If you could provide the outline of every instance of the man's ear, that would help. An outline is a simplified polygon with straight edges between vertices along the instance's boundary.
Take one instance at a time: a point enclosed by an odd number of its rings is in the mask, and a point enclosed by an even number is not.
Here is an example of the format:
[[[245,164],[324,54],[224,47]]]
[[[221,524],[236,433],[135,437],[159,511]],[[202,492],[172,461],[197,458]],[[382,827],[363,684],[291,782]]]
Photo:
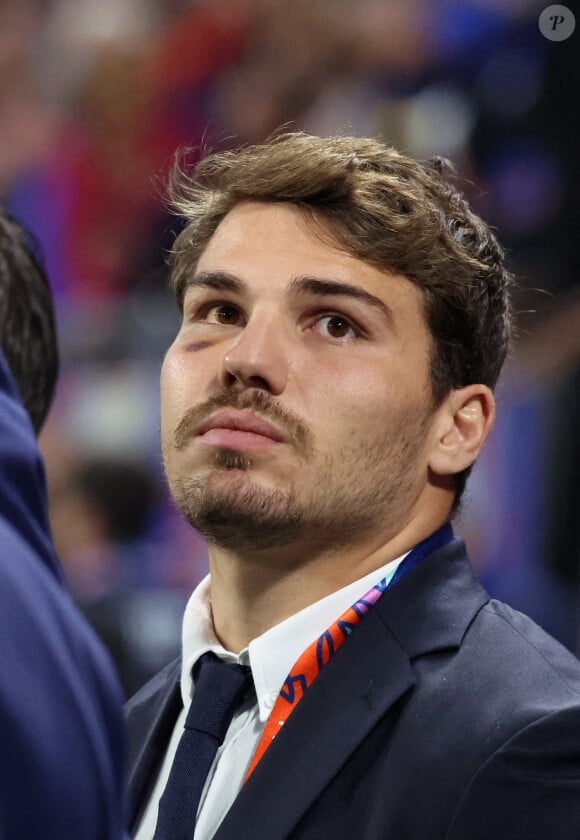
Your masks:
[[[435,474],[444,475],[459,473],[471,465],[476,459],[491,429],[495,416],[495,402],[492,392],[487,386],[478,384],[468,386],[451,392],[436,412],[436,422],[434,427],[435,439],[428,464]]]

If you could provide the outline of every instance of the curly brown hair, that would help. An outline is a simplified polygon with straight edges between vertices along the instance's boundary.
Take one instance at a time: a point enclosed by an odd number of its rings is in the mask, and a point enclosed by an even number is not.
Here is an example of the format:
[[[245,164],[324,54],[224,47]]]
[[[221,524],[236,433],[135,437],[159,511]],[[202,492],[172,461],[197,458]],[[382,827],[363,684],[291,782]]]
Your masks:
[[[471,210],[465,198],[448,179],[454,168],[443,157],[419,162],[374,139],[350,137],[316,137],[301,133],[286,133],[275,136],[262,144],[208,155],[191,168],[175,165],[169,184],[169,198],[174,209],[187,223],[174,244],[170,260],[172,268],[171,282],[181,308],[186,280],[195,272],[197,261],[222,219],[242,201],[288,202],[298,207],[314,223],[319,234],[352,255],[378,267],[403,274],[421,289],[425,315],[433,340],[429,371],[434,405],[439,405],[450,391],[476,382],[494,388],[507,354],[512,331],[511,292],[513,277],[504,264],[504,253],[488,225]],[[456,505],[462,493],[469,470],[456,475]]]

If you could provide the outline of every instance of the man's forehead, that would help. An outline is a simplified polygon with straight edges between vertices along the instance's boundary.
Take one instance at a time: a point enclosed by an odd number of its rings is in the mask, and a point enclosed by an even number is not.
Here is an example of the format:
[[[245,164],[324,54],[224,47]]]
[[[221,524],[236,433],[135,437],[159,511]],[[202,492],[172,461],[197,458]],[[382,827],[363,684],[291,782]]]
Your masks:
[[[290,291],[293,278],[314,277],[366,288],[380,297],[394,286],[404,285],[409,287],[408,294],[415,298],[417,291],[413,283],[402,275],[371,263],[349,252],[336,240],[322,218],[308,215],[290,202],[282,203],[250,202],[246,201],[235,206],[224,218],[208,242],[197,263],[195,275],[224,272],[233,274],[249,283],[260,278],[261,273],[268,281],[280,280]]]
[[[314,240],[318,240],[321,246],[333,251],[332,244],[324,242],[315,232],[316,228],[325,224],[320,216],[315,224],[308,225],[306,213],[291,202],[271,202],[243,201],[236,205],[226,214],[213,233],[200,257],[217,250],[230,252],[250,245],[248,239],[250,235],[252,244],[259,244],[262,251],[272,245],[272,236],[278,245],[283,240],[295,241],[297,235],[302,235]],[[270,238],[254,242],[253,235],[258,239],[262,230],[267,230]],[[336,249],[340,250],[337,242]]]

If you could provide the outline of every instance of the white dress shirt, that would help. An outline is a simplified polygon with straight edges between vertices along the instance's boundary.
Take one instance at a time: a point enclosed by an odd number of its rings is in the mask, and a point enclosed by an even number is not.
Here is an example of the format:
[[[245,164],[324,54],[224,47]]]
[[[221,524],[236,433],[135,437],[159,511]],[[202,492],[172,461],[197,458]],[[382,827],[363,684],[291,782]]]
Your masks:
[[[210,576],[206,577],[193,592],[185,611],[183,626],[183,659],[181,677],[181,691],[184,707],[176,722],[157,781],[135,836],[135,840],[152,840],[156,826],[159,800],[165,788],[183,728],[193,693],[192,668],[200,656],[210,650],[225,661],[251,666],[255,690],[236,712],[207,777],[199,805],[194,840],[211,840],[216,832],[242,786],[245,775],[270,713],[289,672],[304,650],[351,606],[384,577],[389,582],[406,554],[293,615],[255,639],[238,655],[224,649],[216,637],[213,627],[210,596]]]

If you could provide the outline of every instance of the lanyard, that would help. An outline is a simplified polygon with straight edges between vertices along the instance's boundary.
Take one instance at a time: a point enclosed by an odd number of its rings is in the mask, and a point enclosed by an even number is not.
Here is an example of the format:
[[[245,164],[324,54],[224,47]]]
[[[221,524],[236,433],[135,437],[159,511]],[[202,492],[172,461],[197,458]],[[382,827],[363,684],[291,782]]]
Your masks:
[[[386,590],[393,586],[425,558],[452,540],[454,535],[450,522],[447,522],[434,533],[415,547],[400,564],[391,579],[384,578],[372,587],[372,589],[359,599],[313,642],[308,646],[295,663],[284,683],[264,729],[244,780],[246,782],[274,739],[301,699],[306,691],[332,656]]]

